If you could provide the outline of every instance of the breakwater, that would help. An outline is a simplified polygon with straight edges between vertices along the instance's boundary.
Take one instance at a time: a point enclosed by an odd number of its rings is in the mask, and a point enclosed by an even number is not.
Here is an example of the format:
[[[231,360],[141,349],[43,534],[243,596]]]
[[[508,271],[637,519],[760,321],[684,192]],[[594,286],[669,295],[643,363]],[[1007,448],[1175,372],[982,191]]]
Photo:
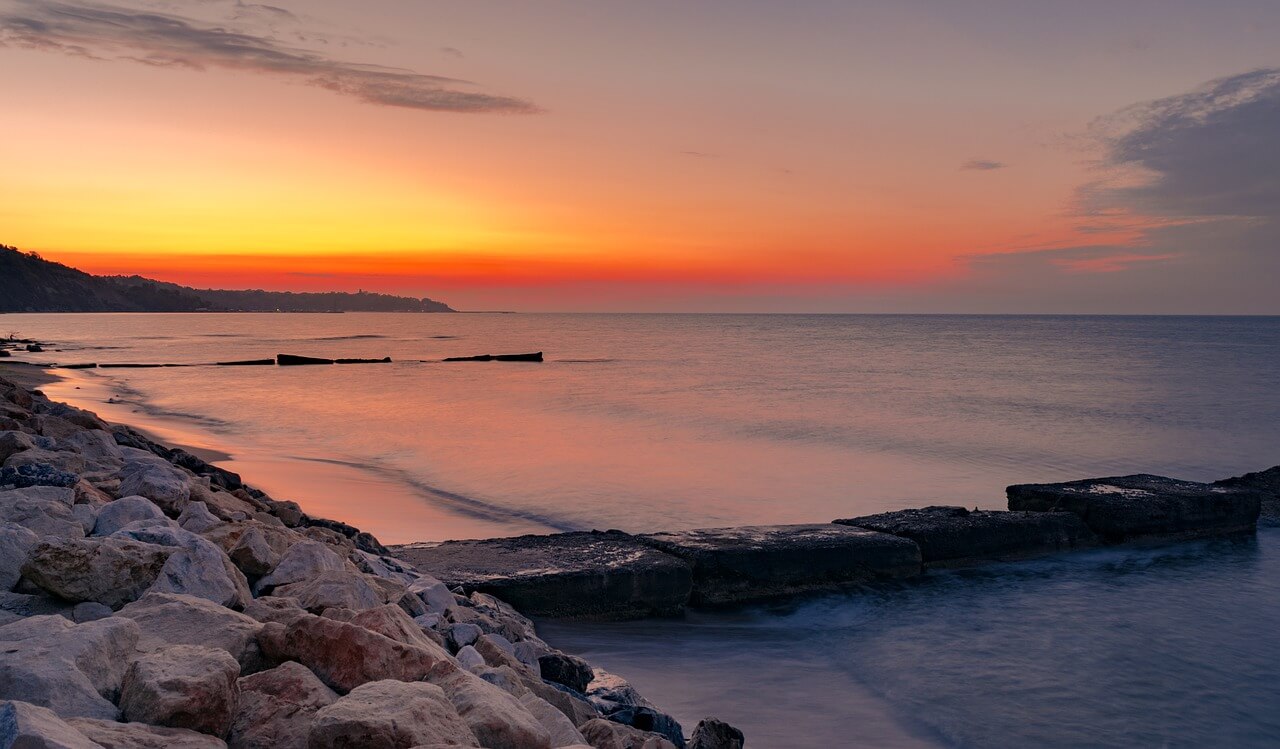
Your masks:
[[[755,526],[647,534],[598,531],[397,546],[394,554],[431,570],[450,586],[499,596],[531,615],[558,618],[620,619],[679,614],[684,608],[747,603],[797,594],[914,578],[936,569],[1031,558],[1106,545],[1171,543],[1194,538],[1254,532],[1265,507],[1267,518],[1280,518],[1280,467],[1206,484],[1144,474],[1049,484],[1019,484],[1007,488],[1008,512],[936,506],[843,519],[824,524]]]

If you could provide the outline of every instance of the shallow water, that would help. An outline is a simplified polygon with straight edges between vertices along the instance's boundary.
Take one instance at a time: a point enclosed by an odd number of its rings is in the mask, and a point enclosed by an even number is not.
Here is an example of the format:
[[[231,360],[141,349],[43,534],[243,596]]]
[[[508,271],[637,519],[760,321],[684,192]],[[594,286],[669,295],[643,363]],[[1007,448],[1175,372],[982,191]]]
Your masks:
[[[1205,481],[1280,463],[1280,318],[345,314],[341,315],[10,315],[6,327],[59,345],[31,360],[200,363],[287,354],[395,358],[394,364],[297,368],[209,367],[78,372],[45,390],[171,440],[231,455],[225,464],[275,496],[299,500],[308,511],[354,523],[390,543],[597,527],[637,531],[778,522],[818,522],[903,506],[947,503],[1000,508],[1005,484],[1146,471]],[[1280,531],[1271,529],[1254,541],[1087,553],[1050,561],[933,576],[923,584],[810,600],[792,607],[619,625],[544,625],[549,639],[632,679],[652,698],[690,722],[711,713],[748,729],[752,746],[1260,746],[1279,745]],[[546,364],[440,363],[444,356],[545,350]]]
[[[85,376],[97,407],[169,430],[171,436],[225,450],[255,482],[397,542],[598,527],[636,531],[777,522],[815,522],[908,505],[943,503],[1002,508],[1005,484],[1146,471],[1208,480],[1275,463],[1280,437],[1280,318],[1178,318],[699,315],[10,315],[6,326],[62,345],[38,358],[62,361],[195,363],[291,354],[395,358],[394,364],[317,367],[210,367],[96,371]],[[547,364],[438,363],[444,356],[545,350]]]
[[[1095,551],[1050,559],[939,574],[901,587],[812,599],[786,608],[691,616],[688,620],[597,624],[542,623],[539,631],[552,642],[628,678],[643,692],[662,695],[663,704],[688,726],[710,711],[744,730],[755,746],[798,747],[870,746],[1047,747],[1275,747],[1280,738],[1280,528],[1264,528],[1256,540],[1199,542],[1164,548]]]

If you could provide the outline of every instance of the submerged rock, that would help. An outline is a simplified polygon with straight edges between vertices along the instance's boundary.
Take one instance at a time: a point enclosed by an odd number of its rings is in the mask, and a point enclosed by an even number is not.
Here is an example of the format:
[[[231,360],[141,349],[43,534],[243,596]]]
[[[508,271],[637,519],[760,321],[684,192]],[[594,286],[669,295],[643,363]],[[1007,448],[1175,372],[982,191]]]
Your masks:
[[[962,507],[935,506],[919,509],[911,509],[833,521],[838,524],[860,527],[907,538],[918,544],[925,564],[934,567],[958,566],[1031,557],[1089,547],[1098,544],[1098,539],[1079,517],[1071,513],[972,511]]]
[[[743,749],[745,742],[744,734],[739,730],[728,724],[713,718],[706,718],[698,723],[691,736],[687,749]]]
[[[883,533],[832,524],[735,527],[654,534],[638,537],[643,542],[693,565],[691,603],[713,605],[761,599],[804,591],[828,589],[839,585],[909,577],[920,573],[922,563],[919,547],[912,541]]]
[[[1069,512],[1079,516],[1093,532],[1109,543],[1152,537],[1188,538],[1255,531],[1262,497],[1255,490],[1184,481],[1146,474],[1126,476],[1092,479],[1052,484],[1026,484],[1009,486],[1006,491],[1010,510],[1044,512],[1048,511]]]

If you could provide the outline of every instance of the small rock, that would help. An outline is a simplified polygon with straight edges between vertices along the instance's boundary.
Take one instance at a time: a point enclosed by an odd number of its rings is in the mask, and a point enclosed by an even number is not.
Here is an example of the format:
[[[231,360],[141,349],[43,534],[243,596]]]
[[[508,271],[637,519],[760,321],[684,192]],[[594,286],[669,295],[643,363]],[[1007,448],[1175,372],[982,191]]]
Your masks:
[[[458,650],[455,657],[460,664],[466,669],[471,670],[488,665],[483,657],[472,645],[467,645]]]
[[[314,713],[338,700],[338,695],[326,686],[307,667],[289,660],[275,668],[239,679],[240,701],[228,738],[229,745],[238,749],[307,749],[308,733]]]
[[[409,586],[409,592],[418,596],[425,604],[429,613],[443,615],[456,605],[454,596],[442,582],[430,576],[424,575]]]
[[[88,601],[77,604],[73,609],[72,614],[72,619],[77,623],[83,623],[97,620],[112,616],[112,610],[104,604]]]
[[[223,522],[209,512],[207,505],[203,502],[193,501],[188,503],[179,515],[177,519],[178,524],[185,530],[195,533],[202,533],[219,525]]]
[[[448,630],[448,639],[452,647],[456,650],[466,646],[474,644],[479,637],[484,634],[480,627],[471,623],[456,623],[451,625]]]
[[[239,665],[228,653],[220,649],[183,645],[177,645],[142,655],[131,664],[125,675],[121,691],[120,708],[126,720],[193,730],[222,738],[229,730],[237,707]]]
[[[585,693],[594,677],[594,673],[591,667],[584,659],[558,652],[541,655],[538,660],[541,678],[559,684],[566,686],[580,693]]]
[[[743,749],[745,741],[743,732],[715,718],[706,718],[697,724],[692,734],[688,749]]]
[[[0,702],[0,747],[7,749],[104,749],[95,743],[46,708],[24,702],[11,700]]]
[[[349,694],[317,712],[309,734],[308,746],[312,749],[404,749],[430,744],[440,744],[477,747],[478,743],[441,688],[428,684],[383,680],[369,683],[356,688]]]
[[[239,536],[239,538],[228,554],[234,564],[248,577],[259,577],[268,573],[274,568],[279,561],[280,557],[271,547],[262,531],[255,527],[251,527]]]

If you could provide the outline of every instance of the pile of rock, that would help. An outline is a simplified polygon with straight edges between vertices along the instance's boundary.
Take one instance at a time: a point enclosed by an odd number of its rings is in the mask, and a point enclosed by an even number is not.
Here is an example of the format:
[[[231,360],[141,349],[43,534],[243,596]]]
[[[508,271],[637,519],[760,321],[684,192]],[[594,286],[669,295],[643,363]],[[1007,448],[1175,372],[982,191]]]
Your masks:
[[[166,448],[125,427],[110,426],[91,413],[59,404],[0,377],[0,746],[83,747],[401,747],[462,746],[522,749],[579,746],[600,749],[741,748],[742,733],[716,720],[702,721],[687,740],[682,727],[623,681],[539,640],[532,622],[502,600],[480,592],[464,595],[392,556],[371,536],[343,523],[308,517],[295,503],[277,501],[184,451]]]

